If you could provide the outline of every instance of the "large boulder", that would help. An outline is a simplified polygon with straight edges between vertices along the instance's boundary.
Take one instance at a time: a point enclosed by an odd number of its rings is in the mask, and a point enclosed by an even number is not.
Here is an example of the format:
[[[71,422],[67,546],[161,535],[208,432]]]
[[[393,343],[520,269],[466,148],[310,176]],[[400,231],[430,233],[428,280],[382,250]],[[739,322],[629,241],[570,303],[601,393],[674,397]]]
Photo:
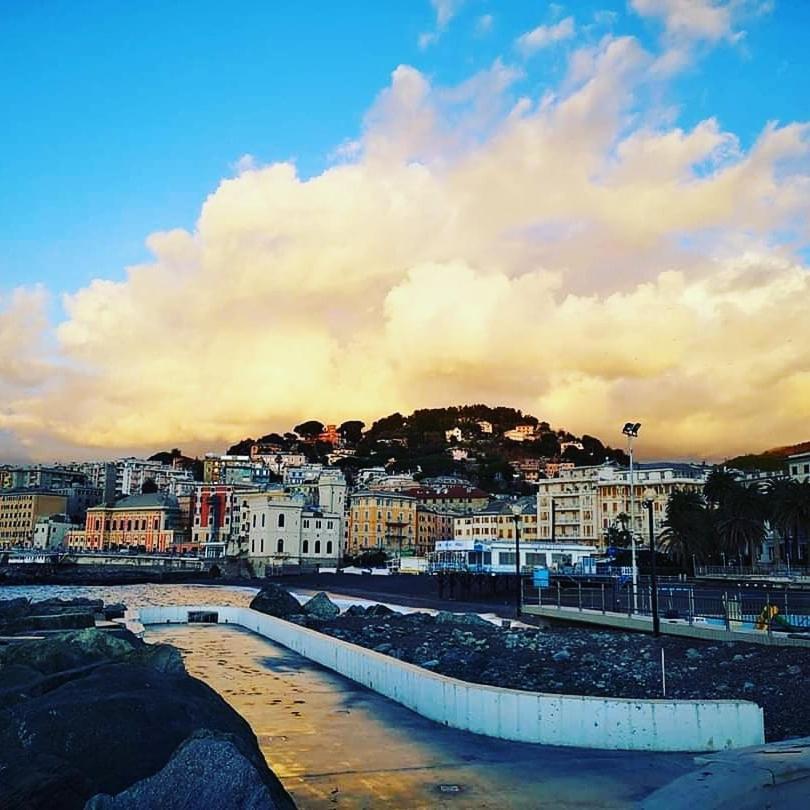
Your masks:
[[[365,615],[368,617],[386,617],[394,614],[395,611],[382,604],[372,604],[366,610]]]
[[[250,608],[269,615],[284,619],[303,614],[303,610],[300,602],[284,588],[276,583],[268,583],[253,599],[250,604]]]
[[[317,619],[329,620],[335,618],[340,614],[340,610],[338,606],[334,604],[324,592],[319,592],[302,606],[304,613]]]
[[[293,806],[266,764],[250,726],[211,688],[186,674],[176,654],[146,645],[137,638],[114,638],[94,629],[10,646],[0,652],[0,807],[24,807],[33,810],[73,810],[98,794],[116,795],[162,770],[181,743],[202,728],[239,739],[241,754],[248,758],[280,808]],[[219,768],[208,767],[206,778],[214,786],[218,785]],[[223,806],[218,802],[198,804],[192,798],[185,808]],[[199,791],[209,789],[200,783]]]
[[[104,608],[103,600],[79,597],[71,599],[54,598],[31,603],[31,613],[35,615],[49,615],[67,613],[88,612],[92,614],[97,614],[102,612]]]
[[[203,730],[182,743],[164,768],[155,775],[138,782],[115,796],[101,794],[94,797],[85,805],[85,810],[142,810],[146,808],[165,810],[188,810],[192,808],[216,808],[220,810],[280,810],[294,805],[279,786],[269,786],[260,766],[251,759],[251,753],[237,736]]]
[[[55,634],[45,639],[15,643],[0,648],[0,690],[6,688],[5,675],[12,667],[25,667],[43,676],[75,669],[99,663],[125,659],[138,649],[148,647],[133,634],[128,633],[128,637],[115,636],[97,629],[85,629],[72,632]]]

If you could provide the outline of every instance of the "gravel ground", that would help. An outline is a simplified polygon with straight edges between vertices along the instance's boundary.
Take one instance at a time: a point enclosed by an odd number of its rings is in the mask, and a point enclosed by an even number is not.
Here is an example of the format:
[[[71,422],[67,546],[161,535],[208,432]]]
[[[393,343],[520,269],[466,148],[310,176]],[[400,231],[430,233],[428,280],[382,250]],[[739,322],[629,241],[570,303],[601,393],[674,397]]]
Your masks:
[[[649,635],[574,628],[502,629],[472,614],[407,615],[359,616],[342,615],[336,618],[309,622],[323,632],[449,676],[480,683],[533,691],[635,698],[662,698],[661,649],[665,654],[667,698],[740,699],[752,700],[764,708],[766,739],[775,740],[810,734],[810,704],[805,679],[810,673],[810,650],[792,647],[775,647],[738,643],[716,643],[670,637],[655,639]]]

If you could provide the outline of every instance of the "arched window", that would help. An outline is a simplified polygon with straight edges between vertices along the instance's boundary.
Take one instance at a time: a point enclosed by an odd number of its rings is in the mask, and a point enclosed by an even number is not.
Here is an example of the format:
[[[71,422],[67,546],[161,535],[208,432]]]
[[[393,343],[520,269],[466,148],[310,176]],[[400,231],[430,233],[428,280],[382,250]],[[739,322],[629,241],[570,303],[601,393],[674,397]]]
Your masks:
[[[264,537],[262,537],[260,541],[260,553],[264,554]]]
[[[277,551],[278,553],[282,553],[284,549],[284,543],[283,539],[279,538],[277,544]]]
[[[308,540],[304,540],[302,549],[304,554],[308,553],[309,551],[309,542]]]
[[[333,548],[333,544],[332,541],[327,541],[326,548],[326,553],[331,556]]]
[[[262,513],[261,518],[261,524],[263,528],[265,525],[265,517],[266,517],[265,513]]]
[[[254,537],[251,541],[251,552],[254,553],[255,553],[255,539]]]
[[[321,541],[316,539],[315,544],[315,554],[320,554],[321,548]]]
[[[285,526],[285,516],[282,512],[278,516],[278,528],[284,528]]]

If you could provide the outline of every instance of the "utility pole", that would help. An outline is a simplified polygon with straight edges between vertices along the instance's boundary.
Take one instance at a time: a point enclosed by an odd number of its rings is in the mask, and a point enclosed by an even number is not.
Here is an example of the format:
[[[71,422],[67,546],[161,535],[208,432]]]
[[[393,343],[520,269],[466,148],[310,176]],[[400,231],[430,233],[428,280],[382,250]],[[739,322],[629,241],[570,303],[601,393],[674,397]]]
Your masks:
[[[643,505],[647,508],[648,512],[649,545],[651,557],[651,604],[653,627],[653,634],[656,638],[660,636],[660,620],[658,608],[658,603],[657,584],[655,550],[654,527],[654,501],[652,497],[646,497]]]

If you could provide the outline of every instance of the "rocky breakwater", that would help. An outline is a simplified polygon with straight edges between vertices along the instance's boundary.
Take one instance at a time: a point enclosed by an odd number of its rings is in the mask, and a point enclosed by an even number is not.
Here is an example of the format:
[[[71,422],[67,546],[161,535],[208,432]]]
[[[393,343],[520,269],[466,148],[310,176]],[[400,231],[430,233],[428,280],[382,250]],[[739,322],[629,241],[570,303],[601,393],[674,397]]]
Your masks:
[[[39,634],[44,632],[86,628],[94,627],[97,620],[108,620],[124,617],[125,606],[120,604],[109,605],[105,606],[102,600],[81,598],[69,599],[50,599],[33,602],[25,597],[0,601],[0,637],[28,634]]]
[[[33,640],[19,640],[0,646],[0,807],[58,810],[87,807],[96,810],[127,810],[137,808],[267,808],[294,808],[293,802],[267,766],[250,726],[215,691],[186,673],[179,651],[169,645],[148,645],[124,629],[113,633],[86,627]],[[3,606],[6,615],[14,610],[8,605]]]
[[[771,647],[740,643],[713,643],[668,636],[657,639],[645,634],[581,628],[500,627],[476,614],[441,612],[435,615],[418,612],[399,614],[382,605],[352,606],[342,613],[322,593],[312,599],[318,610],[309,609],[275,585],[271,596],[263,597],[267,590],[255,597],[252,607],[290,620],[335,637],[448,676],[472,682],[525,690],[563,694],[648,699],[663,698],[662,650],[666,669],[666,697],[672,699],[739,699],[757,702],[764,710],[766,738],[771,741],[810,734],[810,701],[796,699],[810,670],[810,658],[805,648]],[[286,606],[279,612],[271,612],[277,604]]]

